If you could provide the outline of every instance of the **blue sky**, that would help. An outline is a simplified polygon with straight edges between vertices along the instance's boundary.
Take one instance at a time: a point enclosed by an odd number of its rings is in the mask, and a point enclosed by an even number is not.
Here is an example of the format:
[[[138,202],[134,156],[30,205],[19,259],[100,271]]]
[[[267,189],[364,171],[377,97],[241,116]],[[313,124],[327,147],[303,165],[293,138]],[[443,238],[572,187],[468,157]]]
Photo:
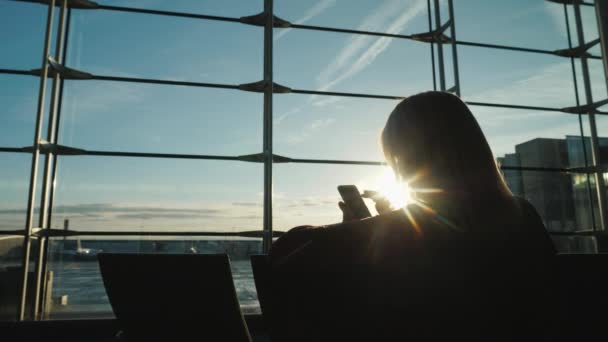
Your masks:
[[[68,217],[74,229],[169,230],[228,230],[261,229],[262,217],[263,165],[239,162],[73,156],[60,158],[54,214],[54,227]],[[257,153],[262,149],[262,94],[228,90],[96,81],[66,81],[60,132],[61,144],[95,150],[233,155]],[[262,78],[263,28],[239,24],[107,11],[73,11],[67,65],[94,74],[234,84],[254,82]],[[290,29],[276,29],[274,39],[274,81],[293,88],[407,96],[433,87],[429,45],[407,40]],[[377,137],[396,101],[287,94],[274,96],[274,149],[276,154],[302,158],[364,160],[383,160]],[[555,56],[458,46],[462,97],[467,100],[552,107],[575,106],[569,60]],[[458,39],[552,50],[568,47],[562,6],[542,0],[493,1],[457,0],[454,5]],[[372,189],[382,168],[363,166],[280,164],[274,167],[275,229],[285,229],[300,224],[321,224],[339,221],[337,184],[355,184]],[[309,1],[275,0],[275,14],[291,22],[407,34],[428,30],[426,0],[313,0]],[[516,144],[538,137],[561,138],[579,133],[577,117],[565,114],[481,107],[472,107],[496,155],[513,152]],[[40,66],[46,11],[45,6],[1,0],[0,5],[0,43],[7,47],[0,56],[0,68],[31,70]],[[0,75],[0,146],[31,146],[39,81],[35,77]],[[0,152],[0,229],[23,228],[31,156]],[[102,1],[98,3],[239,17],[258,13],[263,7],[261,0],[199,1]],[[601,62],[590,60],[595,100],[607,98]],[[592,7],[582,7],[587,41],[598,37]],[[599,135],[608,135],[608,122],[598,118]],[[448,85],[453,82],[451,65],[446,66]],[[443,19],[448,15],[443,1]],[[449,61],[452,51],[445,49]]]

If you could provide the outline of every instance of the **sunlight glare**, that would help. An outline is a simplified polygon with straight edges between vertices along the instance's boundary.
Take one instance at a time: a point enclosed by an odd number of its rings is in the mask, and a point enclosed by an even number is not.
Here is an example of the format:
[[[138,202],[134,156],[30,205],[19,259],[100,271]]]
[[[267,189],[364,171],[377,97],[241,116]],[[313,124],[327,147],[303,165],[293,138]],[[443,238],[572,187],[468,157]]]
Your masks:
[[[412,201],[411,191],[407,183],[408,182],[399,182],[391,168],[385,167],[381,174],[376,181],[376,190],[389,201],[393,208],[400,208],[404,207]]]

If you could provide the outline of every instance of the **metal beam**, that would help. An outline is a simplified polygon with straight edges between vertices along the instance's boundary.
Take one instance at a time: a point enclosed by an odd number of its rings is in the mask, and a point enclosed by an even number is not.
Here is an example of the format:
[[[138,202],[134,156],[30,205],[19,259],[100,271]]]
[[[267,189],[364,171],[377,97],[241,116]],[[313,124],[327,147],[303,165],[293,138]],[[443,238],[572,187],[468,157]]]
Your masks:
[[[42,298],[45,297],[46,279],[46,273],[48,268],[47,259],[48,239],[43,237],[38,240],[38,261],[36,265],[36,291],[34,303],[34,319],[40,320],[44,318],[41,315],[45,312],[44,307],[46,301]],[[49,203],[53,164],[55,160],[55,153],[49,153],[45,159],[44,171],[42,183],[42,190],[40,202],[39,225],[42,229],[50,229],[48,221],[50,208]],[[59,99],[60,85],[62,81],[59,73],[55,73],[53,79],[52,90],[50,100],[49,118],[47,126],[47,133],[46,140],[51,144],[56,146],[56,138],[57,116]],[[64,0],[61,5],[56,42],[55,60],[62,61],[63,59],[67,10],[68,1]]]
[[[606,219],[606,210],[607,206],[606,199],[606,190],[602,172],[596,172],[595,177],[599,208],[598,216],[600,221],[600,226],[602,230],[607,230]],[[598,167],[601,166],[601,160],[599,143],[595,115],[595,110],[591,110],[587,113],[589,122],[591,137],[591,146],[593,162],[594,166]],[[582,73],[587,105],[593,105],[593,101],[592,90],[589,72],[587,57],[583,55],[580,59],[582,68]],[[583,28],[581,12],[579,3],[575,3],[573,6],[574,10],[578,43],[580,46],[585,45],[584,29]]]
[[[264,165],[263,214],[263,228],[264,232],[263,245],[264,252],[269,252],[272,243],[273,221],[272,199],[273,191],[273,95],[274,91],[273,72],[273,39],[274,15],[273,0],[264,0],[264,12],[265,16],[264,35],[264,54],[263,81],[267,84],[264,91],[263,118],[263,143]]]
[[[454,11],[453,0],[448,0],[448,7],[450,18],[451,39],[452,55],[453,68],[454,78],[454,84],[455,94],[459,96],[461,95],[460,84],[459,71],[458,56],[457,52],[456,35],[456,26],[455,22]]]
[[[595,8],[598,26],[598,30],[600,37],[601,50],[602,52],[606,83],[607,88],[608,90],[608,1],[604,0],[595,0]]]
[[[51,39],[53,28],[53,17],[55,0],[50,0],[48,7],[44,45],[41,66],[41,71],[37,109],[36,123],[33,141],[33,146],[36,147],[32,153],[32,160],[30,174],[30,182],[29,186],[25,228],[26,234],[24,237],[23,249],[21,295],[19,309],[17,315],[17,321],[23,321],[25,317],[27,297],[27,288],[29,268],[31,241],[31,234],[33,226],[36,189],[39,157],[40,153],[38,146],[40,142],[42,131],[46,88],[48,69],[47,65],[48,55],[50,51]]]
[[[444,60],[443,51],[443,44],[441,40],[437,40],[438,65],[439,69],[439,77],[440,91],[446,91],[445,72]],[[438,0],[434,0],[434,5],[435,27],[438,32],[441,28],[440,1]]]

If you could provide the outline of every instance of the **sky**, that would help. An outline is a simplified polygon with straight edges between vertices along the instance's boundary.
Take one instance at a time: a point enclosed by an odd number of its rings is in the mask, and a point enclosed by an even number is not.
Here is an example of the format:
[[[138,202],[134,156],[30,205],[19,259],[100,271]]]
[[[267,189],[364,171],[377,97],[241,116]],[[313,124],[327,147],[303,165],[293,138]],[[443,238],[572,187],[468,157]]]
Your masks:
[[[67,218],[73,230],[174,230],[229,231],[256,230],[262,228],[263,164],[245,162],[80,156],[60,156],[52,227],[61,227]],[[92,150],[222,155],[233,156],[262,152],[263,94],[230,90],[99,81],[65,81],[59,139],[61,144]],[[232,84],[256,82],[263,77],[263,28],[243,24],[97,10],[73,10],[66,65],[92,74]],[[297,89],[407,96],[433,88],[430,45],[407,40],[293,29],[274,30],[274,78],[276,83]],[[378,137],[387,117],[398,101],[290,94],[274,95],[274,154],[297,158],[383,161]],[[462,96],[465,100],[562,108],[576,105],[569,60],[556,56],[457,46]],[[553,50],[568,47],[563,6],[543,0],[459,0],[455,2],[456,35],[459,40]],[[338,184],[357,184],[363,189],[373,189],[384,169],[373,166],[277,164],[273,168],[274,228],[281,231],[300,224],[326,224],[340,221]],[[426,0],[275,0],[275,15],[294,23],[406,34],[428,31]],[[514,145],[539,137],[556,138],[580,134],[577,116],[559,113],[471,106],[497,157],[514,151]],[[43,5],[0,0],[0,43],[6,47],[0,55],[0,68],[26,70],[40,68],[46,11]],[[32,144],[39,80],[35,77],[0,74],[0,147],[20,147]],[[24,227],[31,155],[0,152],[0,229],[19,229]],[[263,8],[263,0],[98,1],[98,3],[236,17],[258,14]],[[594,100],[608,98],[601,61],[589,60]],[[587,42],[598,37],[593,8],[583,6],[583,18]],[[452,50],[445,48],[447,85],[453,85]],[[608,136],[608,119],[598,118],[599,136]],[[447,1],[441,1],[442,19],[447,17]]]

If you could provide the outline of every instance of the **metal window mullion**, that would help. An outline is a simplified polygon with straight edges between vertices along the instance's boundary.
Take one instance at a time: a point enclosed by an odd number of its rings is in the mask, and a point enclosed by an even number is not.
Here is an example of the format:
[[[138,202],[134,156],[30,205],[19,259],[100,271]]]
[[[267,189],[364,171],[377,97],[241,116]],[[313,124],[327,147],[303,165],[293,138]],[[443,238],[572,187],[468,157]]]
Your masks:
[[[601,52],[604,69],[604,79],[605,77],[607,92],[608,90],[608,11],[608,3],[597,0],[595,3],[596,21],[598,26],[598,30],[600,37],[600,42]]]
[[[445,76],[444,60],[443,51],[443,44],[440,38],[439,40],[438,38],[437,43],[438,63],[439,69],[440,91],[446,91]],[[439,0],[434,0],[435,20],[435,25],[437,32],[440,32],[442,24],[441,23],[440,9]]]
[[[53,29],[53,19],[55,0],[50,0],[48,7],[44,46],[42,59],[36,122],[33,145],[30,179],[26,217],[25,231],[23,247],[23,259],[22,272],[21,294],[19,309],[17,315],[17,321],[23,321],[25,317],[27,294],[27,287],[29,268],[31,241],[31,237],[33,225],[36,184],[38,168],[38,161],[40,154],[39,148],[43,122],[46,86],[48,74],[47,60],[50,49],[52,31]]]
[[[273,155],[273,141],[272,137],[273,123],[273,23],[274,19],[273,4],[273,0],[264,0],[264,11],[266,18],[264,29],[264,57],[263,73],[265,85],[264,95],[263,118],[263,144],[264,166],[263,204],[264,208],[263,217],[263,228],[264,232],[263,243],[263,250],[268,254],[272,241],[273,222],[272,211]]]
[[[434,50],[434,44],[431,40],[430,44],[431,58],[432,77],[433,79],[433,90],[437,91],[436,76]],[[433,30],[432,25],[431,5],[430,0],[427,0],[427,8],[428,18],[429,32]]]
[[[598,171],[595,175],[596,181],[596,189],[598,197],[600,226],[602,230],[606,230],[606,210],[607,206],[606,201],[606,196],[603,175],[602,171]],[[594,110],[593,109],[588,112],[591,137],[592,155],[594,166],[598,167],[601,165],[601,161],[598,136]],[[586,98],[586,104],[589,105],[593,103],[593,99],[587,57],[583,55],[580,58],[582,69],[582,73]],[[573,6],[574,10],[577,34],[579,45],[585,44],[584,33],[579,3],[575,2]]]
[[[592,228],[594,232],[596,230],[595,213],[595,209],[593,197],[593,193],[591,187],[591,177],[589,173],[586,174],[587,184],[587,191],[590,209]],[[587,153],[587,145],[585,138],[583,122],[581,112],[578,115],[581,140],[583,152],[584,164],[586,168],[589,167],[589,159]],[[576,105],[578,108],[580,105],[580,100],[577,76],[574,57],[570,57],[573,81],[574,90]],[[570,23],[568,15],[568,5],[563,3],[565,21],[567,34],[568,46],[571,50],[572,46],[572,41],[570,29]]]
[[[44,236],[39,238],[38,262],[36,265],[36,292],[34,312],[34,317],[39,320],[44,319],[43,315],[46,311],[48,270],[48,260],[49,238]],[[45,161],[44,175],[42,188],[39,223],[39,227],[43,229],[51,229],[52,204],[52,199],[54,195],[54,189],[57,157],[57,153],[49,153]],[[63,90],[63,81],[57,72],[53,78],[53,83],[47,131],[47,141],[52,144],[57,143],[57,139],[61,98]],[[65,65],[65,59],[68,30],[70,25],[65,22],[70,18],[70,10],[67,6],[67,1],[63,1],[60,12],[56,42],[55,60],[59,61],[63,65]]]
[[[454,83],[454,87],[456,95],[460,96],[461,94],[460,88],[459,71],[458,59],[456,39],[456,29],[455,24],[454,11],[453,0],[448,0],[448,7],[450,19],[451,37],[452,59],[453,65]]]

